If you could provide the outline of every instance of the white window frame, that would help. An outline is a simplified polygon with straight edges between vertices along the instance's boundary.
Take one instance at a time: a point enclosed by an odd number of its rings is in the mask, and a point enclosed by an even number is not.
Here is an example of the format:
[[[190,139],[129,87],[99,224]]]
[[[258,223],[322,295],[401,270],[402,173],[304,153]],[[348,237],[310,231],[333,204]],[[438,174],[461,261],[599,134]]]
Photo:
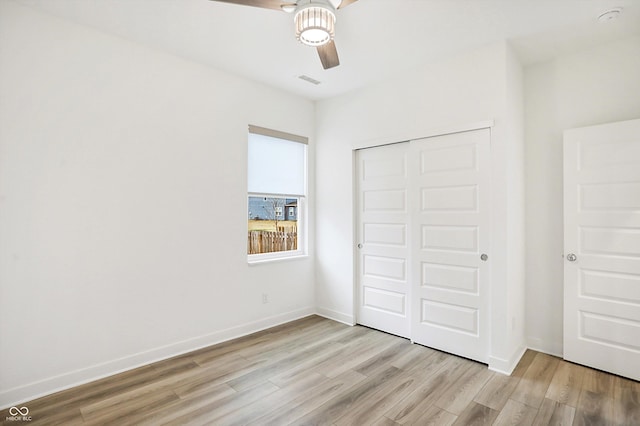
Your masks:
[[[304,167],[304,194],[259,193],[247,192],[247,208],[244,210],[248,212],[249,197],[263,197],[268,198],[272,197],[293,199],[297,199],[297,212],[296,216],[297,228],[297,249],[293,250],[255,254],[247,254],[247,259],[249,264],[256,264],[266,262],[299,258],[307,256],[307,225],[308,217],[306,210],[306,200],[308,189],[308,149],[305,150]],[[308,145],[308,138],[257,126],[249,125],[249,133],[258,134]],[[284,209],[278,217],[284,218]],[[245,232],[245,241],[246,235],[248,228]]]

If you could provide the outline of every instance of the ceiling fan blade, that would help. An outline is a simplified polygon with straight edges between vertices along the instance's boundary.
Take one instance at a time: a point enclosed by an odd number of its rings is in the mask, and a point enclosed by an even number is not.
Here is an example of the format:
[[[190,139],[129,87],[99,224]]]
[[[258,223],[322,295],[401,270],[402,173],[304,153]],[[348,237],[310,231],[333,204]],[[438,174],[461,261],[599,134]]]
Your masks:
[[[285,2],[278,0],[211,0],[214,1],[235,4],[256,7],[269,9],[276,10],[283,10],[282,6],[291,5],[293,4],[295,7],[295,3]]]
[[[342,1],[338,7],[338,9],[344,8],[345,7],[351,4],[356,2],[358,0],[342,0]]]
[[[317,47],[317,50],[324,69],[329,69],[339,65],[339,60],[337,50],[333,39],[327,43],[323,45]]]

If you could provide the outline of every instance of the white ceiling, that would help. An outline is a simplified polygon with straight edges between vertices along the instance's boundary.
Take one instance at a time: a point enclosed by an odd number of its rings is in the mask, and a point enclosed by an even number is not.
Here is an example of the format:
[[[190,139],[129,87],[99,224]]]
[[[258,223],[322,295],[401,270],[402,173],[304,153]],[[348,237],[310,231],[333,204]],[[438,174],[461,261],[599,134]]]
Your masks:
[[[191,60],[271,85],[311,99],[332,97],[374,82],[396,72],[503,39],[510,40],[524,64],[548,60],[557,55],[640,33],[640,0],[361,0],[337,12],[336,40],[341,66],[323,71],[315,49],[303,45],[295,40],[292,15],[277,11],[204,0],[15,0],[60,17],[79,23]],[[615,7],[625,9],[619,19],[602,24],[597,22],[598,14]],[[306,75],[322,82],[316,86],[299,79],[299,75]]]

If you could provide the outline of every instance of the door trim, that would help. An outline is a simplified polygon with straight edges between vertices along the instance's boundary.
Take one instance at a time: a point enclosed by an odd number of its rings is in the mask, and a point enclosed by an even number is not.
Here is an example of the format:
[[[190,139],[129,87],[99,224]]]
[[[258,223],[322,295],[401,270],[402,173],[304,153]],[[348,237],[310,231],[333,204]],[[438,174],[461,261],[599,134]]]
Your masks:
[[[354,151],[361,149],[369,148],[411,141],[412,140],[434,137],[483,129],[492,129],[494,126],[494,120],[486,120],[455,125],[444,125],[436,127],[427,128],[418,132],[409,134],[402,134],[371,139],[356,141],[352,144],[352,150]],[[353,163],[355,166],[355,152],[354,153]]]

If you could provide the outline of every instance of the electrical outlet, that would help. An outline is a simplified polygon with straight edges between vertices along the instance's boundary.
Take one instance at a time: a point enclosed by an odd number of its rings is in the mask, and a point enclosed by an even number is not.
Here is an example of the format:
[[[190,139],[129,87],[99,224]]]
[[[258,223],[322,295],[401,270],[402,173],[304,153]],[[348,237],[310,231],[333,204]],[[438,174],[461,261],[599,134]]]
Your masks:
[[[267,304],[268,302],[268,294],[264,293],[262,295],[262,302],[263,304]]]

